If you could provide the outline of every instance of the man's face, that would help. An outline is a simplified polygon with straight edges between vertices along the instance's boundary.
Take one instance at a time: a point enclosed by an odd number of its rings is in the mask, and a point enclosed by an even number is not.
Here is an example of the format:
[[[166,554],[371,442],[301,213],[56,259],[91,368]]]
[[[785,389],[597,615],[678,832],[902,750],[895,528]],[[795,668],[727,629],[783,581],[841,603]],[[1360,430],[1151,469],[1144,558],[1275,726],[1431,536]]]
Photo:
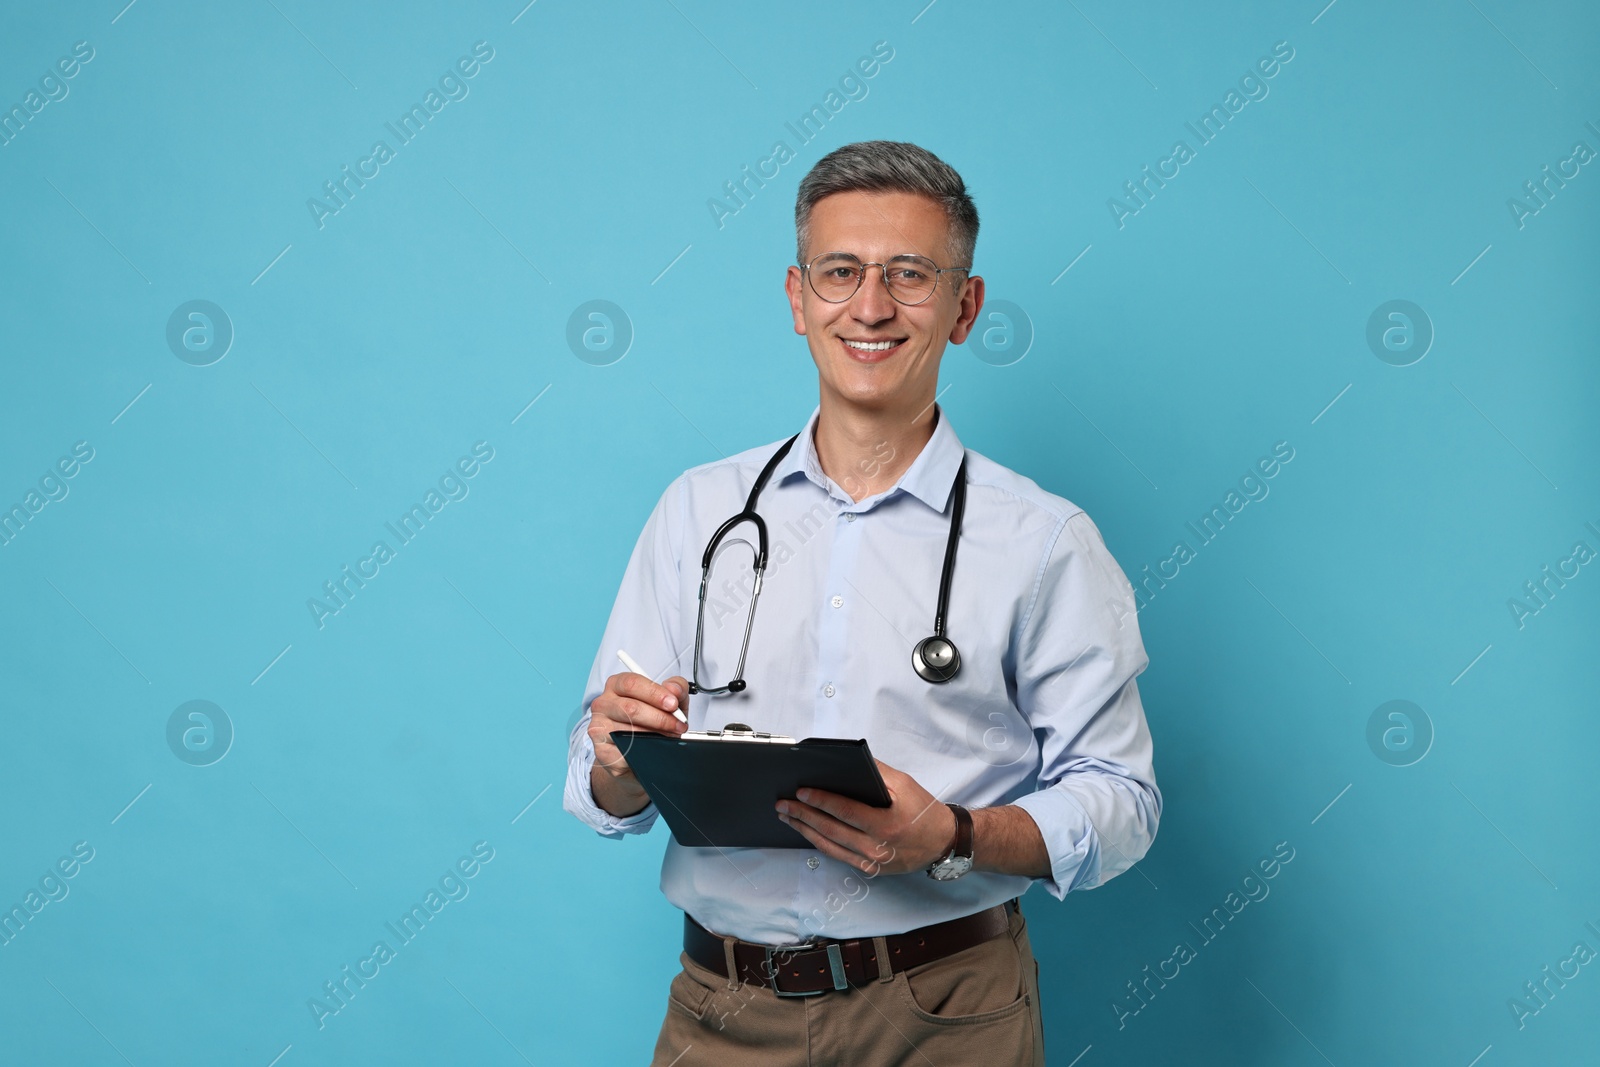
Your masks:
[[[958,272],[940,275],[936,292],[920,305],[906,306],[888,295],[880,268],[869,267],[855,295],[843,303],[828,303],[817,296],[796,265],[788,268],[786,286],[797,333],[805,336],[819,372],[821,388],[850,404],[877,411],[931,401],[936,389],[939,363],[947,342],[963,343],[980,311],[983,297],[983,280]],[[810,220],[808,259],[826,252],[848,252],[863,262],[886,262],[900,254],[921,254],[943,267],[955,267],[947,247],[948,225],[943,209],[930,198],[908,193],[852,191],[830,195],[814,205]],[[865,350],[851,343],[892,343],[888,350]]]

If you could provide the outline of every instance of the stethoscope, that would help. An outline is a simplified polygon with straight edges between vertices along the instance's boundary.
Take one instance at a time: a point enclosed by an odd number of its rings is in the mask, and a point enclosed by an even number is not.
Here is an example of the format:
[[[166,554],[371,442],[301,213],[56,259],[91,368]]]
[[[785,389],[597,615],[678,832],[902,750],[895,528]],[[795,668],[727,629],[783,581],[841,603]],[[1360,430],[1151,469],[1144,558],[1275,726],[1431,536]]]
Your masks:
[[[696,634],[690,693],[739,693],[747,688],[743,674],[756,605],[761,590],[768,554],[767,526],[755,509],[758,497],[776,467],[788,453],[800,434],[796,434],[783,444],[768,461],[751,489],[743,510],[723,523],[712,536],[703,555]],[[754,523],[757,533],[757,546],[754,551],[754,580],[750,608],[734,679],[725,686],[710,689],[698,682],[709,571],[714,554],[729,531],[744,521]],[[960,669],[960,655],[955,645],[945,634],[949,595],[957,545],[964,514],[966,487],[965,473],[966,459],[964,454],[953,485],[953,510],[943,562],[934,625],[934,633],[916,644],[912,651],[912,666],[917,675],[929,683],[939,684],[951,680]]]

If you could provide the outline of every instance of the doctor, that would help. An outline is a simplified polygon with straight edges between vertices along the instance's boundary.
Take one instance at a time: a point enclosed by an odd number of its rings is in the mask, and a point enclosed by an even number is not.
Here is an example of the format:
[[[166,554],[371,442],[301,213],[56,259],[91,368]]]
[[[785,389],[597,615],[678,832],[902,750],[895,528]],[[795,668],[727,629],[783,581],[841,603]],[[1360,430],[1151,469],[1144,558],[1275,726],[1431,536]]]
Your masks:
[[[985,282],[970,272],[979,219],[960,175],[933,154],[912,144],[878,141],[846,145],[823,157],[800,183],[796,209],[798,261],[784,282],[796,333],[805,337],[818,372],[819,404],[784,456],[777,441],[686,471],[665,489],[632,553],[583,697],[587,710],[571,736],[564,807],[602,835],[647,832],[659,813],[608,736],[613,730],[713,730],[733,721],[792,736],[866,737],[894,802],[881,810],[813,789],[775,807],[810,849],[689,849],[667,840],[660,889],[685,915],[684,947],[652,1061],[660,1066],[1044,1062],[1038,973],[1017,899],[1036,882],[1055,898],[1101,885],[1142,858],[1154,839],[1162,805],[1152,766],[1152,745],[1135,680],[1147,665],[1129,583],[1083,509],[962,445],[935,394],[945,345],[964,342],[980,316]],[[769,530],[769,560],[757,600],[750,523],[718,545],[702,603],[701,555],[720,524],[746,508],[761,471],[772,468],[753,505]],[[949,597],[942,628],[960,659],[932,672],[912,654],[936,627],[941,588]],[[613,668],[622,648],[655,678]],[[944,565],[959,510],[953,567]]]

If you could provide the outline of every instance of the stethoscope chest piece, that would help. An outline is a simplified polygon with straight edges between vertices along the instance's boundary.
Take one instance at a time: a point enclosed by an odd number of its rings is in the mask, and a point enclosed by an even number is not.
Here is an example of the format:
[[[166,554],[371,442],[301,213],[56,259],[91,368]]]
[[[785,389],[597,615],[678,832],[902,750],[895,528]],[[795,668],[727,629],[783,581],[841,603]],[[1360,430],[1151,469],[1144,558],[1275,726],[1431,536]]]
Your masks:
[[[912,652],[912,664],[917,675],[926,681],[937,684],[947,682],[958,673],[960,666],[960,655],[955,645],[947,638],[935,635],[924,639],[915,646]]]

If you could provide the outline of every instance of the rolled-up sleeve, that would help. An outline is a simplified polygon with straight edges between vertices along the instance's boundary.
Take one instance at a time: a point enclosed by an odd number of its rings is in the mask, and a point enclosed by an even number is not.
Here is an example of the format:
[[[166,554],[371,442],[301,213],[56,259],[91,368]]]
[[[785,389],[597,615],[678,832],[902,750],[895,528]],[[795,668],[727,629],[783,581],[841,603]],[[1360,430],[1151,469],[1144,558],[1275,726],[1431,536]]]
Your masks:
[[[591,717],[591,706],[611,675],[624,669],[615,654],[623,649],[657,681],[683,672],[677,662],[687,652],[674,646],[680,627],[679,589],[682,536],[686,496],[682,475],[666,488],[645,524],[628,563],[586,685],[582,701],[583,713],[569,737],[568,772],[564,790],[563,807],[600,834],[615,838],[631,833],[644,833],[653,826],[659,814],[653,802],[639,812],[621,819],[608,813],[597,805],[589,786],[596,753],[587,732]]]
[[[1051,877],[1038,880],[1059,900],[1072,890],[1095,888],[1139,862],[1153,843],[1163,802],[1154,777],[1152,742],[1135,680],[1149,662],[1141,639],[1132,587],[1088,515],[1080,511],[1063,521],[1041,562],[1036,593],[1019,631],[1016,667],[1017,704],[1041,744],[1038,790],[1015,800],[1037,823],[1050,857]]]

